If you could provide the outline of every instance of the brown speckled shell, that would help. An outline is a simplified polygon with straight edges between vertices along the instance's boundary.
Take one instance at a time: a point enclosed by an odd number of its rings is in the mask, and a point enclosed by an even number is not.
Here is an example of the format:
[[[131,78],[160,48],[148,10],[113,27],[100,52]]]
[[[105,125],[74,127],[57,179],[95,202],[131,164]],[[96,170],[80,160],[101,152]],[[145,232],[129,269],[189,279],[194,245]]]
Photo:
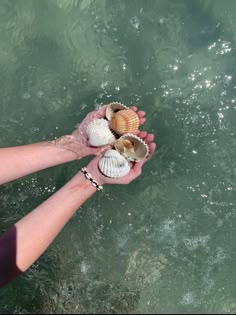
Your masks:
[[[139,127],[139,118],[137,114],[133,110],[125,109],[126,110],[121,110],[114,114],[110,122],[110,128],[114,131],[119,135],[122,135],[126,133],[133,133],[137,131]]]
[[[121,103],[117,102],[112,102],[107,105],[106,112],[106,118],[110,121],[114,114],[119,111],[125,109],[130,109],[127,106]]]

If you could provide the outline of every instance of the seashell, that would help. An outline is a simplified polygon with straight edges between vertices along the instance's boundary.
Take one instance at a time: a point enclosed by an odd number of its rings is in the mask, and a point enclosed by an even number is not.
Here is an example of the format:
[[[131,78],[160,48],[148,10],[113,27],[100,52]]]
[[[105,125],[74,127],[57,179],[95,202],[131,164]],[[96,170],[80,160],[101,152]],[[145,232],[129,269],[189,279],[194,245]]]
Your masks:
[[[138,115],[132,110],[126,109],[125,110],[121,110],[114,114],[110,121],[110,125],[111,129],[117,133],[119,135],[121,135],[127,133],[133,133],[137,131],[139,126],[139,119]]]
[[[109,126],[109,122],[105,119],[101,118],[97,119],[95,119],[89,123],[87,127],[87,131],[88,141],[91,146],[97,147],[106,145],[111,143],[114,142],[116,138]]]
[[[116,178],[124,176],[128,174],[131,168],[131,167],[130,163],[126,160],[126,158],[117,151],[113,149],[109,149],[111,150],[107,150],[103,156],[99,161],[98,165],[100,170],[105,176],[109,177]]]
[[[108,104],[106,110],[106,118],[110,121],[114,114],[119,111],[124,109],[128,109],[129,108],[125,105],[121,103],[117,102],[113,102],[113,103]]]
[[[145,159],[149,152],[149,148],[148,146],[142,139],[135,135],[131,134],[125,134],[115,141],[114,144],[115,149],[129,161],[133,161],[138,162],[144,159]]]

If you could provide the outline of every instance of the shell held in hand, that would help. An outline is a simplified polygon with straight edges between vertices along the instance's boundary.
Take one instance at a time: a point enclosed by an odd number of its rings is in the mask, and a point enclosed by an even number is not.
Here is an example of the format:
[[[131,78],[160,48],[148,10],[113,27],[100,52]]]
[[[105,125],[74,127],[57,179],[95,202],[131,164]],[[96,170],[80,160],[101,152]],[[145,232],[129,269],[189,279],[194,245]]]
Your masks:
[[[135,135],[131,134],[125,134],[115,141],[114,144],[115,149],[129,161],[133,161],[138,162],[145,159],[147,156],[149,152],[149,148],[148,146],[142,139]]]
[[[107,150],[103,156],[99,161],[98,165],[101,172],[103,174],[108,177],[115,178],[121,177],[126,175],[130,172],[131,167],[129,163],[124,156],[123,156],[117,151],[113,149],[109,149],[111,150]]]
[[[95,119],[89,123],[87,127],[87,131],[88,141],[91,146],[98,147],[106,145],[111,143],[115,141],[116,139],[115,135],[114,134],[111,130],[109,126],[109,122],[105,119],[101,118],[97,119]]]
[[[114,114],[110,121],[110,125],[111,129],[117,133],[118,135],[122,135],[128,133],[133,133],[137,131],[139,127],[139,118],[137,114],[133,110],[125,109],[126,110],[121,110]]]
[[[114,114],[121,110],[128,109],[130,109],[127,106],[121,103],[117,102],[112,102],[114,103],[110,103],[107,105],[106,112],[106,118],[110,121]]]

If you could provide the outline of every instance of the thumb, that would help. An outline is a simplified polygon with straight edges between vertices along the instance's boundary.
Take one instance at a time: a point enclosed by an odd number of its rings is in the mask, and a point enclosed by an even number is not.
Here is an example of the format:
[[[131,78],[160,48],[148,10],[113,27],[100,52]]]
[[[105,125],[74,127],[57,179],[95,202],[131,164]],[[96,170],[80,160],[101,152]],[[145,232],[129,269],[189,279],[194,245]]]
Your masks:
[[[104,105],[100,107],[94,112],[94,116],[97,118],[101,118],[105,117],[107,105]]]

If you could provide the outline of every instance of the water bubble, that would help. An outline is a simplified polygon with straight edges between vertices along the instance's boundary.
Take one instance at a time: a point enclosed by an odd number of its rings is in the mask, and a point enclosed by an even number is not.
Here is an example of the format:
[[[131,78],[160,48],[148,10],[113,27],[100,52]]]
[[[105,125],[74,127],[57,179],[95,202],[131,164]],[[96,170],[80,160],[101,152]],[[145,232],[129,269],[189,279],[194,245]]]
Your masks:
[[[140,22],[138,17],[137,16],[133,16],[135,17],[130,18],[130,23],[134,28],[139,29],[139,26]]]
[[[101,88],[104,89],[108,86],[108,81],[103,81],[101,84]]]
[[[198,246],[206,247],[206,246],[210,239],[210,236],[208,235],[202,235],[204,236],[200,236],[189,238],[185,238],[183,241],[187,249],[191,251],[195,250],[200,247]]]
[[[174,220],[172,219],[167,218],[161,223],[160,227],[161,239],[169,238],[173,238],[172,239],[176,236],[176,225]]]
[[[87,104],[86,103],[82,103],[80,107],[81,109],[82,110],[86,108],[87,106]]]
[[[30,99],[31,95],[29,92],[25,92],[23,95],[23,98],[27,100],[28,99]]]
[[[194,294],[192,292],[188,291],[188,292],[184,294],[182,298],[180,303],[183,305],[196,305],[197,303],[196,298]]]
[[[83,261],[82,262],[80,267],[81,273],[86,274],[88,272],[89,266],[85,263],[87,262]]]
[[[107,72],[108,72],[110,67],[108,66],[110,65],[106,65],[104,68],[104,71]]]
[[[40,91],[37,92],[37,95],[40,99],[44,94],[44,92],[40,90]]]
[[[165,20],[164,18],[160,18],[159,21],[160,24],[162,24],[166,21]]]

